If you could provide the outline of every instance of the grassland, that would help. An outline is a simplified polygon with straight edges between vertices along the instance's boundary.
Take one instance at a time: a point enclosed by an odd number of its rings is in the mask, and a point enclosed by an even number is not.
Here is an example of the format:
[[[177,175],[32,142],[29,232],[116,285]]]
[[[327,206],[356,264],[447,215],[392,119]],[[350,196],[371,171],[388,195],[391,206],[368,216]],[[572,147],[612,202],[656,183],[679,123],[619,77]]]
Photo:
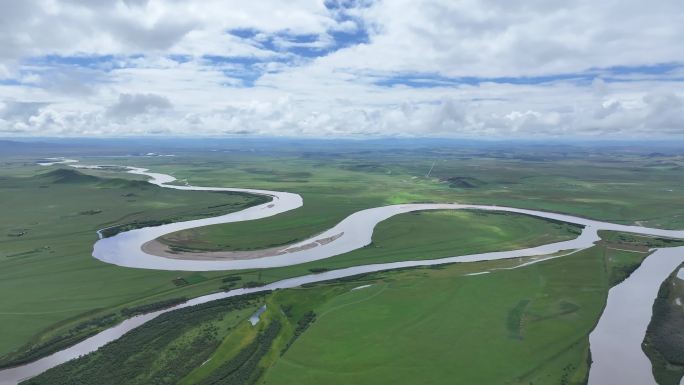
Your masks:
[[[598,247],[569,256],[519,269],[492,272],[484,275],[454,277],[457,266],[436,270],[423,269],[407,273],[399,278],[380,281],[365,289],[348,292],[335,297],[316,309],[317,320],[265,376],[263,384],[286,384],[295,381],[300,384],[385,383],[407,384],[422,383],[436,384],[447,383],[572,384],[583,383],[587,373],[587,336],[600,314],[609,284],[607,272],[612,269],[611,258],[621,262],[632,253],[612,251]]]
[[[0,158],[0,199],[4,215],[0,235],[0,329],[14,331],[0,335],[0,364],[17,356],[16,348],[40,345],[78,329],[95,332],[98,326],[79,329],[81,325],[116,313],[119,320],[122,309],[182,297],[186,297],[363,263],[439,257],[537,245],[574,236],[575,229],[523,216],[482,215],[472,212],[433,212],[399,216],[380,224],[369,247],[322,261],[284,268],[230,272],[193,273],[135,270],[103,264],[89,257],[96,229],[116,224],[151,223],[213,215],[256,202],[243,196],[173,191],[136,182],[141,177],[114,171],[82,171],[99,179],[78,176],[76,181],[57,182],[66,175],[35,176],[50,170],[34,166],[36,158]],[[168,173],[194,185],[261,188],[297,192],[304,196],[305,206],[275,217],[245,223],[211,226],[183,234],[183,241],[199,249],[254,249],[294,241],[316,234],[355,211],[380,205],[413,202],[452,202],[494,204],[557,211],[617,222],[669,228],[684,228],[684,208],[681,204],[684,160],[678,155],[623,153],[582,150],[528,150],[524,153],[503,149],[441,148],[433,147],[416,150],[392,149],[365,151],[331,149],[310,151],[286,150],[269,153],[245,151],[206,153],[187,151],[176,157],[139,157],[109,158],[92,156],[83,163],[134,165]],[[644,253],[614,250],[626,246],[618,239],[605,240],[611,262],[620,267],[607,278],[611,284],[625,278]],[[507,305],[521,315],[535,302],[521,303],[521,297]],[[583,344],[561,354],[575,359]],[[283,330],[294,330],[297,326],[281,321]],[[470,264],[460,266],[461,272],[472,271]],[[631,244],[637,252],[648,246]],[[77,155],[88,151],[77,148]],[[235,353],[224,350],[226,357]]]
[[[552,384],[582,384],[587,374],[588,335],[601,312],[610,283],[611,272],[616,268],[641,263],[644,253],[616,250],[601,245],[572,255],[511,270],[495,270],[516,265],[528,259],[459,264],[378,273],[268,293],[262,299],[254,298],[241,311],[211,303],[197,306],[194,310],[175,312],[144,326],[98,352],[52,370],[26,383],[59,385],[79,381],[85,383],[147,383],[214,384],[226,382],[240,384],[338,384],[415,383],[438,384],[467,383]],[[211,336],[212,351],[200,350],[190,342],[208,328],[215,331]],[[247,317],[262,303],[268,306],[256,328],[247,322]],[[174,362],[183,362],[183,358],[203,365],[183,365],[165,374],[162,370]],[[151,371],[146,364],[136,364],[135,359],[154,360]],[[184,318],[193,313],[208,315],[184,322]],[[477,271],[492,271],[483,275],[467,275]]]
[[[40,331],[60,323],[73,326],[69,319],[102,309],[112,308],[176,288],[172,281],[179,274],[174,272],[150,272],[108,266],[89,257],[92,245],[97,240],[96,229],[116,224],[127,224],[148,220],[172,221],[222,213],[241,209],[256,202],[252,197],[238,194],[201,193],[196,195],[155,187],[147,183],[118,179],[101,179],[84,175],[75,171],[40,169],[33,177],[3,176],[0,180],[0,200],[3,206],[3,220],[0,224],[0,259],[1,269],[0,290],[3,294],[0,316],[1,329],[13,332],[0,334],[0,352],[7,353],[28,342]]]
[[[491,251],[513,249],[571,239],[580,234],[581,228],[573,225],[554,223],[523,215],[513,215],[506,213],[487,213],[475,211],[463,211],[445,210],[416,212],[397,217],[379,224],[376,228],[377,233],[372,244],[360,250],[354,251],[328,261],[338,260],[347,262],[353,260],[357,263],[369,263],[393,261],[404,259],[423,259],[446,256],[456,252],[460,255]],[[175,233],[162,238],[165,244],[195,250],[225,250],[229,245],[221,244],[221,238],[217,238],[213,241],[203,236],[203,228]],[[178,233],[197,234],[185,237]],[[480,219],[489,217],[491,221],[484,221]]]
[[[530,217],[439,212],[397,217],[381,224],[371,247],[328,260],[285,268],[262,271],[191,273],[127,269],[101,263],[90,256],[97,229],[117,224],[184,219],[217,214],[256,203],[242,195],[175,191],[128,179],[109,179],[127,174],[108,172],[90,172],[91,176],[75,172],[23,166],[4,169],[0,182],[0,198],[7,207],[0,232],[2,239],[0,281],[0,293],[4,293],[0,308],[0,324],[14,331],[0,335],[0,351],[4,356],[0,364],[13,362],[36,349],[42,351],[55,341],[75,341],[120,320],[121,309],[181,297],[190,297],[256,282],[263,283],[297,275],[309,274],[311,270],[328,269],[362,263],[419,258],[434,258],[468,253],[530,246],[573,237],[573,229]],[[412,243],[404,227],[412,223],[411,232],[420,236]],[[108,323],[92,322],[107,318]],[[223,282],[227,276],[237,280]],[[446,232],[453,235],[441,237]]]
[[[303,239],[326,229],[356,210],[382,205],[413,202],[452,202],[502,205],[561,212],[619,223],[668,228],[684,228],[684,208],[681,204],[684,162],[680,157],[660,157],[647,155],[599,153],[553,153],[534,156],[503,152],[478,152],[447,149],[430,149],[417,152],[398,151],[345,153],[320,153],[263,155],[233,154],[229,157],[214,155],[166,161],[152,159],[144,160],[146,165],[197,185],[256,187],[296,192],[304,197],[305,207],[274,217],[245,223],[216,225],[176,235],[167,241],[182,239],[198,248],[245,250],[263,248]],[[425,176],[434,162],[435,166],[429,176]]]

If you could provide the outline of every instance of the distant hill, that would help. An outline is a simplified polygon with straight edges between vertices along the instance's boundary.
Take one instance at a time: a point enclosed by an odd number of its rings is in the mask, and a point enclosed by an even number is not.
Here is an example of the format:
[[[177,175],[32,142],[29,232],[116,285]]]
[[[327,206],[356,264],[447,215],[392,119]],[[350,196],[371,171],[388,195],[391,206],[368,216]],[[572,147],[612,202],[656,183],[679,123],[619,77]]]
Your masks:
[[[487,183],[476,178],[471,177],[457,176],[453,176],[451,177],[441,178],[440,180],[449,184],[449,187],[454,188],[474,188],[481,187]]]
[[[84,174],[74,169],[65,169],[61,168],[39,175],[42,180],[52,183],[58,183],[63,184],[70,183],[74,184],[89,183],[95,183],[100,181],[100,178],[93,176]]]
[[[104,178],[83,173],[75,169],[69,168],[60,168],[44,173],[36,175],[35,178],[39,179],[42,183],[59,184],[95,184],[100,188],[124,188],[142,190],[156,187],[146,181],[138,180],[131,180],[120,178]]]

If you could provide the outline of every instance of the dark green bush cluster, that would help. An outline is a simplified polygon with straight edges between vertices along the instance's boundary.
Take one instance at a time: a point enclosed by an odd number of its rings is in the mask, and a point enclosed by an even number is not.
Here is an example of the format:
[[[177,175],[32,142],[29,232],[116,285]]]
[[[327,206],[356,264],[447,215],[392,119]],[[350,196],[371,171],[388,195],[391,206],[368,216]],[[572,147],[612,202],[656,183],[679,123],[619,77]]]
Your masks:
[[[225,284],[220,286],[221,291],[227,291],[231,290],[237,286],[237,281],[241,281],[239,280],[243,279],[239,276],[228,276],[230,277],[223,278],[222,281]]]
[[[655,350],[657,350],[665,361],[671,364],[680,366],[684,365],[684,315],[679,307],[672,304],[670,300],[670,295],[671,279],[667,279],[662,285],[653,306],[653,313],[651,321],[647,330],[647,339]]]
[[[171,307],[187,301],[187,297],[179,297],[170,299],[128,308],[123,308],[120,313],[125,317],[131,317],[136,315],[148,313],[154,311],[163,309]]]
[[[281,351],[281,357],[285,353],[300,335],[315,321],[316,315],[314,311],[309,311],[303,315],[301,319],[299,319],[293,335]]]
[[[609,283],[610,287],[612,287],[620,283],[630,276],[640,265],[640,263],[634,263],[629,265],[619,266],[615,266],[611,268],[609,279]]]
[[[114,236],[122,232],[147,227],[160,226],[165,224],[172,223],[176,220],[172,219],[167,219],[165,220],[152,220],[140,221],[136,220],[130,223],[118,225],[106,228],[101,230],[100,233],[104,239],[106,238]]]
[[[119,339],[104,346],[97,351],[68,362],[22,383],[26,385],[72,385],[81,384],[116,385],[158,385],[175,384],[210,357],[220,343],[218,332],[213,323],[221,319],[231,312],[253,306],[265,293],[256,293],[248,295],[223,299],[164,313],[151,321],[129,332]]]
[[[506,324],[509,335],[512,338],[519,339],[523,338],[521,329],[522,325],[523,318],[527,307],[531,301],[528,299],[524,299],[519,301],[517,305],[508,312]]]
[[[258,365],[261,360],[267,353],[278,334],[281,328],[281,324],[277,321],[273,321],[265,330],[258,334],[254,341],[244,348],[232,359],[218,368],[200,384],[205,385],[218,385],[222,384],[241,385],[249,385],[254,383],[264,371]]]

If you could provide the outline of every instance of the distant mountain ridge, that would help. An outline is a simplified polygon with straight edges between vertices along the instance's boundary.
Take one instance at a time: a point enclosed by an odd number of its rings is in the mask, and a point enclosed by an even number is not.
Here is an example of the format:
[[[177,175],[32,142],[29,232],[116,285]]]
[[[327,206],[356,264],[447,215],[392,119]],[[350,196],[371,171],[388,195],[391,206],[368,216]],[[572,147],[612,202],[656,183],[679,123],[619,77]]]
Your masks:
[[[45,154],[53,150],[63,150],[69,147],[65,146],[66,145],[41,142],[29,142],[10,140],[6,140],[0,139],[0,154],[31,154],[38,153]]]

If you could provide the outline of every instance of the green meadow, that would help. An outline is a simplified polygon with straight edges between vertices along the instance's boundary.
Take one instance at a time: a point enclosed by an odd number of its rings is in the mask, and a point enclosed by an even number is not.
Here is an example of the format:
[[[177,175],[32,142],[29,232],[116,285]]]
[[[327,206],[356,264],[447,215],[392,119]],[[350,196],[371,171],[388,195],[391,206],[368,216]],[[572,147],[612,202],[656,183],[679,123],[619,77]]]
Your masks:
[[[2,265],[0,287],[3,299],[0,311],[0,324],[12,328],[13,332],[0,335],[0,350],[5,356],[1,362],[10,363],[32,349],[42,349],[56,338],[68,337],[70,342],[99,331],[102,327],[91,327],[71,332],[90,319],[97,319],[127,307],[179,297],[190,297],[240,286],[248,282],[263,283],[297,275],[309,274],[312,270],[351,266],[355,264],[421,258],[429,258],[532,246],[573,237],[572,228],[529,217],[491,214],[440,212],[402,215],[380,224],[371,247],[326,260],[279,269],[226,272],[191,273],[123,268],[102,263],[91,257],[92,244],[97,240],[96,230],[107,226],[180,220],[215,215],[248,206],[259,201],[245,195],[175,191],[128,179],[111,178],[122,174],[111,172],[86,174],[66,168],[37,168],[30,171],[20,169],[25,174],[13,173],[0,179],[0,197],[7,207],[2,225]],[[412,232],[421,236],[415,243],[405,236],[407,222],[413,222]],[[222,282],[226,276],[239,277],[236,281]],[[442,237],[443,231],[453,233],[450,237]]]
[[[0,178],[0,198],[3,208],[0,230],[1,245],[0,250],[1,277],[0,325],[13,333],[0,333],[0,352],[5,354],[29,342],[41,331],[70,324],[70,320],[83,317],[137,300],[176,289],[172,280],[179,275],[175,272],[160,272],[120,268],[99,262],[89,255],[97,238],[96,230],[107,226],[182,220],[218,214],[241,209],[257,202],[253,197],[239,194],[198,193],[192,195],[182,192],[159,188],[144,182],[119,179],[102,179],[82,174],[74,170],[57,168],[36,170],[29,176],[4,176]]]
[[[254,187],[300,193],[304,197],[305,207],[278,216],[249,222],[215,225],[169,235],[164,241],[171,244],[184,244],[202,250],[245,250],[269,247],[307,238],[328,228],[355,211],[381,205],[420,202],[451,202],[498,205],[554,211],[619,223],[668,228],[684,228],[684,208],[681,204],[684,166],[679,158],[658,159],[630,154],[590,153],[573,156],[567,153],[533,157],[506,153],[465,153],[453,150],[410,152],[388,151],[372,153],[287,155],[278,156],[238,154],[227,157],[216,155],[166,161],[146,160],[148,166],[197,185]]]
[[[587,336],[601,311],[607,287],[601,259],[590,251],[524,268],[473,276],[456,276],[457,267],[407,273],[400,278],[372,283],[370,287],[338,295],[316,309],[317,321],[268,372],[263,381],[268,384],[349,384],[394,383],[398,384],[497,383],[546,384],[581,383],[586,373]]]
[[[244,306],[237,309],[232,298],[170,313],[140,328],[95,353],[49,371],[25,384],[111,383],[146,384],[218,384],[223,383],[258,384],[367,384],[388,383],[409,384],[498,383],[521,384],[582,384],[588,374],[588,336],[603,307],[614,269],[638,266],[645,254],[598,246],[575,254],[514,269],[509,269],[530,259],[481,262],[376,273],[274,292],[244,300]],[[267,305],[258,324],[254,327],[246,320],[261,305]],[[196,363],[167,370],[173,362],[187,362]],[[470,275],[485,270],[488,274]]]
[[[4,216],[0,228],[0,327],[14,331],[0,335],[0,366],[15,363],[24,356],[40,355],[94,333],[126,317],[122,310],[244,286],[257,285],[293,276],[361,264],[442,257],[535,246],[576,237],[578,228],[521,215],[455,211],[420,212],[397,216],[377,225],[371,245],[349,253],[310,263],[274,269],[194,273],[130,269],[104,264],[90,256],[97,229],[118,225],[123,229],[222,214],[262,202],[259,198],[236,194],[174,191],[143,183],[140,177],[113,170],[105,171],[35,166],[35,157],[0,158],[0,200]],[[515,152],[446,148],[431,148],[418,151],[385,149],[378,151],[311,151],[203,153],[188,151],[174,158],[134,157],[107,158],[92,154],[81,159],[84,164],[114,164],[140,166],[173,175],[183,183],[205,186],[248,187],[296,192],[304,197],[304,207],[275,217],[242,223],[211,226],[168,235],[161,241],[197,250],[254,249],[289,243],[319,233],[355,211],[381,205],[414,202],[449,202],[494,204],[556,211],[616,222],[668,228],[684,228],[684,211],[678,186],[684,185],[681,160],[677,157],[595,152],[547,152],[533,156]],[[652,241],[604,234],[602,263],[617,264],[604,274],[577,270],[577,279],[591,275],[599,281],[579,281],[562,290],[587,286],[594,292],[591,297],[566,299],[549,286],[533,286],[565,274],[545,270],[540,274],[541,266],[564,266],[565,258],[521,269],[462,278],[488,264],[461,264],[445,269],[416,269],[424,275],[454,271],[455,278],[405,282],[417,288],[397,295],[418,296],[421,291],[441,290],[451,294],[480,292],[488,295],[508,329],[492,336],[494,342],[504,334],[509,338],[500,351],[511,353],[521,337],[538,344],[549,331],[512,327],[538,305],[537,316],[561,321],[583,311],[577,330],[552,329],[577,342],[571,347],[557,345],[559,359],[542,364],[527,374],[503,370],[498,374],[543,383],[564,372],[567,381],[581,382],[587,346],[580,340],[588,324],[597,320],[607,285],[617,283],[632,271]],[[317,319],[266,375],[269,384],[275,381],[270,372],[289,376],[288,365],[295,365],[308,355],[305,342],[321,323]],[[254,342],[255,334],[228,343],[239,335],[221,328],[217,362],[234,357],[237,347]],[[335,298],[316,294],[316,305],[294,309],[291,318],[280,320],[282,330],[294,333],[299,319],[310,310],[318,313]],[[489,317],[482,303],[462,297],[457,304],[473,314]],[[402,285],[383,277],[382,300],[392,302],[392,290]],[[306,368],[310,381],[320,381],[325,360]],[[581,257],[590,265],[602,262],[594,248],[593,257]],[[524,260],[499,261],[492,266],[511,266]],[[360,295],[344,286],[340,297]],[[555,316],[578,305],[586,310]],[[538,296],[558,299],[552,304],[541,301]],[[433,293],[437,305],[448,298]],[[198,372],[187,378],[200,378],[210,373]],[[460,314],[455,309],[442,320]],[[465,327],[478,327],[460,318]],[[397,357],[375,357],[389,362]],[[498,299],[510,290],[510,299]],[[396,331],[406,327],[397,320]],[[394,309],[386,313],[401,318]],[[612,258],[606,263],[605,249]],[[202,367],[213,368],[211,360]],[[266,319],[277,316],[267,311]],[[460,336],[467,345],[474,342]]]

